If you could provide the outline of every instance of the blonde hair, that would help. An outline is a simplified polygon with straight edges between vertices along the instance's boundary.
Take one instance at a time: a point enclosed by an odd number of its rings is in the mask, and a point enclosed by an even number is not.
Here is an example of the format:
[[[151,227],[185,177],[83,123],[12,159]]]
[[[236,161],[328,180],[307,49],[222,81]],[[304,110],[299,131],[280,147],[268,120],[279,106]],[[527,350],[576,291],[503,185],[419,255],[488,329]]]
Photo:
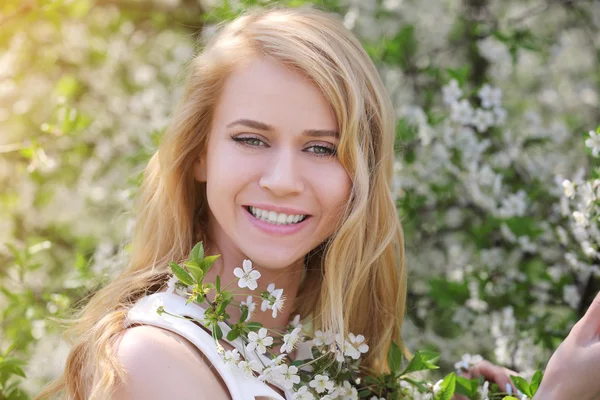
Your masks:
[[[75,324],[67,332],[76,338],[63,375],[46,388],[37,398],[43,398],[63,391],[72,400],[108,398],[108,391],[124,374],[113,351],[115,336],[123,330],[128,308],[139,298],[160,288],[169,272],[168,262],[186,260],[193,244],[206,238],[203,224],[207,210],[205,186],[194,179],[192,171],[193,164],[206,147],[214,110],[224,82],[231,71],[253,57],[268,57],[305,75],[320,88],[337,118],[340,134],[338,158],[352,179],[351,197],[339,228],[326,242],[306,256],[307,271],[295,303],[300,314],[314,316],[314,329],[330,329],[336,333],[363,333],[371,347],[362,363],[380,373],[386,370],[386,357],[391,341],[400,342],[400,331],[405,310],[406,284],[403,235],[390,188],[393,174],[394,110],[376,69],[358,40],[343,25],[337,17],[313,8],[282,9],[277,8],[249,12],[223,27],[191,63],[183,99],[165,133],[159,148],[147,166],[137,200],[137,221],[128,266],[115,280],[96,293],[79,314]]]

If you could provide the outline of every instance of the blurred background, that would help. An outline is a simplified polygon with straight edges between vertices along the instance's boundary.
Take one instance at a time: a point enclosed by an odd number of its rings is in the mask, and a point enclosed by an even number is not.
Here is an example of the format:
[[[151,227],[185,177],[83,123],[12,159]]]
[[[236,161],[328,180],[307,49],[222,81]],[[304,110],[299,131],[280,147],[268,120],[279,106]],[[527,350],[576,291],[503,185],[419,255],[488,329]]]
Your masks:
[[[3,0],[0,4],[0,399],[26,399],[59,373],[70,347],[61,339],[62,326],[56,319],[68,316],[68,310],[117,274],[125,264],[134,221],[132,203],[141,174],[181,96],[183,68],[200,48],[199,39],[214,34],[216,24],[233,18],[245,9],[276,4],[295,7],[311,3],[335,13],[360,38],[379,70],[398,113],[395,187],[399,215],[405,229],[409,274],[408,317],[402,334],[411,350],[430,348],[442,353],[443,372],[448,372],[464,353],[477,354],[523,373],[542,367],[598,290],[598,159],[600,137],[595,130],[600,122],[600,2],[581,0],[288,0]]]

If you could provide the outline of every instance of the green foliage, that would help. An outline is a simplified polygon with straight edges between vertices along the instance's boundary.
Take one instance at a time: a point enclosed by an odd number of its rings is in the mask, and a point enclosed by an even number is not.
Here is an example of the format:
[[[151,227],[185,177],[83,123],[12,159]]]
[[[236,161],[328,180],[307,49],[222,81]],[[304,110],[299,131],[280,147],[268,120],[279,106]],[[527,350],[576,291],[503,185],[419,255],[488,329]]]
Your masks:
[[[156,150],[174,106],[179,102],[178,79],[197,48],[198,35],[213,24],[234,18],[248,8],[276,5],[296,7],[312,4],[339,14],[351,27],[352,13],[357,14],[354,29],[380,70],[398,112],[395,147],[399,165],[396,201],[403,224],[408,252],[410,318],[428,334],[406,334],[418,349],[434,334],[454,344],[444,351],[454,352],[469,335],[455,316],[465,310],[474,320],[512,310],[520,334],[506,333],[513,338],[528,338],[543,349],[534,362],[540,368],[585,307],[570,307],[564,300],[564,289],[569,286],[588,287],[575,277],[577,268],[587,271],[594,260],[585,255],[570,233],[565,245],[552,236],[567,218],[552,210],[561,206],[550,169],[566,176],[583,167],[594,178],[600,177],[600,163],[582,143],[590,136],[581,129],[597,125],[598,49],[586,38],[598,33],[584,2],[566,2],[540,11],[533,2],[509,2],[490,13],[491,2],[459,2],[456,9],[437,14],[431,3],[378,2],[349,5],[335,0],[260,0],[218,1],[214,8],[202,9],[199,2],[181,2],[174,8],[163,2],[103,2],[92,0],[6,0],[0,3],[0,133],[0,352],[6,351],[0,363],[0,398],[27,398],[23,388],[38,388],[58,374],[54,370],[32,377],[28,364],[51,365],[37,352],[61,334],[63,327],[52,320],[70,316],[69,309],[103,286],[123,269],[130,233],[132,199],[143,177],[142,169]],[[451,111],[442,105],[442,87],[454,79],[474,106],[480,103],[477,93],[484,82],[503,88],[503,102],[509,114],[507,126],[474,133],[479,143],[490,142],[481,154],[476,169],[509,155],[516,157],[506,165],[494,164],[492,171],[502,177],[503,196],[523,189],[528,194],[525,215],[505,218],[496,216],[467,194],[469,174],[467,146],[450,146],[445,143],[454,136],[443,136]],[[229,300],[222,282],[208,283],[203,279],[217,258],[205,256],[200,242],[186,261],[170,267],[183,284],[196,287],[192,300],[208,304],[214,295],[213,323],[216,329]],[[393,346],[387,362],[394,372],[421,368],[441,378],[452,369],[452,359],[437,360],[422,352],[405,362],[398,348]],[[557,265],[568,265],[559,255],[574,254],[582,263],[555,278],[548,272]],[[473,398],[474,381],[456,376],[455,391]],[[244,313],[229,335],[259,330],[263,325],[245,322]],[[495,58],[508,51],[511,67],[482,56],[486,41],[495,43],[488,49]],[[494,358],[494,337],[476,341],[482,353]],[[439,153],[427,160],[426,152],[440,144],[450,153],[448,164]],[[424,120],[419,123],[402,111],[405,106],[420,107]],[[558,143],[552,124],[565,122],[567,140]],[[468,306],[475,288],[486,309],[477,311]],[[538,246],[538,252],[523,252],[520,239],[525,237]],[[500,248],[502,266],[494,266],[487,254]],[[533,7],[527,15],[514,17],[508,9]],[[541,159],[553,159],[553,168],[533,168]],[[523,387],[534,394],[542,374]],[[462,220],[452,225],[449,215],[458,209]],[[423,260],[435,253],[443,254],[434,265]],[[431,145],[422,144],[429,127],[432,133]],[[528,118],[532,113],[541,116],[537,127]],[[516,237],[513,241],[502,234],[504,226]],[[452,19],[445,34],[445,22],[426,18]],[[452,244],[460,248],[459,254],[448,251]],[[510,67],[512,72],[504,76],[497,72]],[[579,88],[576,96],[563,88]],[[387,387],[393,379],[376,383]],[[461,277],[450,276],[460,268]],[[557,66],[554,58],[566,61]],[[464,256],[459,267],[453,263]]]
[[[436,394],[434,398],[436,400],[450,400],[454,396],[456,385],[456,377],[454,373],[447,375],[442,382],[439,390]]]
[[[399,374],[400,376],[408,374],[419,371],[436,369],[440,367],[434,364],[440,359],[439,354],[429,351],[417,351],[414,355],[405,369]]]

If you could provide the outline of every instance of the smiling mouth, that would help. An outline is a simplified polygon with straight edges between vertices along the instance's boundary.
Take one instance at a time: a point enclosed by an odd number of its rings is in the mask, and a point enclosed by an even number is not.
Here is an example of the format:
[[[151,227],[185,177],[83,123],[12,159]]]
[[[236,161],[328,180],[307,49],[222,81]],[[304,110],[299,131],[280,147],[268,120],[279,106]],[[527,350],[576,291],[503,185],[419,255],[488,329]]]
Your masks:
[[[297,224],[303,221],[309,217],[309,215],[295,215],[282,213],[278,213],[274,211],[263,210],[256,207],[250,206],[245,206],[246,210],[253,216],[258,219],[275,225],[292,225]]]

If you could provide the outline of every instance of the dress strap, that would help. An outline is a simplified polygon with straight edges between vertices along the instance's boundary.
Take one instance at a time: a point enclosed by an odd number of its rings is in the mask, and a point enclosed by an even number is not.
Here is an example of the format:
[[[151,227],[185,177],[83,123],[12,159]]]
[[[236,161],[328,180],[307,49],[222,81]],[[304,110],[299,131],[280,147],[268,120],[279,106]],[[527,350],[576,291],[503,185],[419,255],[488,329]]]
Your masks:
[[[142,298],[129,310],[126,322],[126,327],[136,324],[141,324],[155,326],[171,331],[185,338],[196,346],[208,359],[222,378],[226,385],[233,400],[244,400],[257,397],[265,397],[271,400],[285,400],[274,390],[267,385],[255,378],[246,377],[243,373],[236,371],[218,355],[215,341],[210,334],[191,321],[165,314],[160,315],[155,311],[162,306],[167,312],[178,315],[191,317],[200,321],[204,318],[204,310],[199,306],[193,303],[186,304],[186,299],[176,294],[167,292],[159,292]],[[230,343],[236,347],[234,343]]]

